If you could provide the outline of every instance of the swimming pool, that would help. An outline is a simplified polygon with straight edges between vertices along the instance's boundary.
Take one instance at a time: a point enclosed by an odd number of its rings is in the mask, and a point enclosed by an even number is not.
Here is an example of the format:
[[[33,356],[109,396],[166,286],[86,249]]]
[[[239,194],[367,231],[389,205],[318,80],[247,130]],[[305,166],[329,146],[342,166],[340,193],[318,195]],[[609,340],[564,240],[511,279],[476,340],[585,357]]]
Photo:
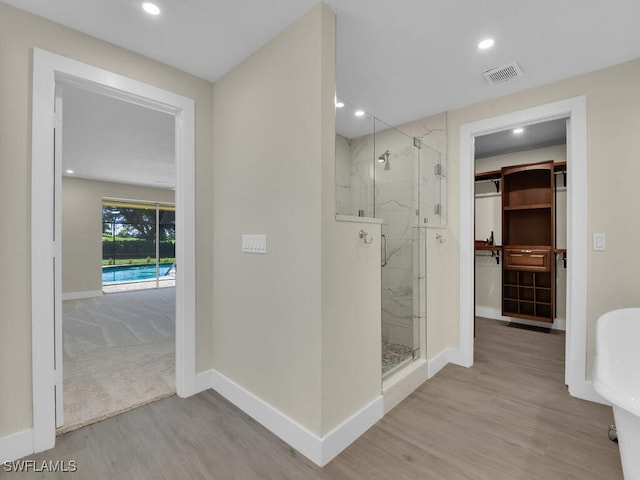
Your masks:
[[[143,265],[129,265],[107,266],[103,266],[102,273],[102,282],[104,283],[127,282],[154,279],[156,276],[156,264],[145,264]],[[172,263],[160,263],[159,268],[160,277],[166,276],[171,269],[173,265]]]

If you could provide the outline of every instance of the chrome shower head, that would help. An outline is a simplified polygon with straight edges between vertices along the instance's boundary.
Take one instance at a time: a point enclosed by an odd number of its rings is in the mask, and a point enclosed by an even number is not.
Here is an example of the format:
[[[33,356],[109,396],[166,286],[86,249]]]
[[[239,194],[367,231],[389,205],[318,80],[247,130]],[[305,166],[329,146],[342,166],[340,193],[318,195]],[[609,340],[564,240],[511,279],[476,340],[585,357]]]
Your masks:
[[[390,170],[390,166],[389,159],[390,154],[389,150],[388,150],[378,157],[378,163],[383,163],[385,164],[383,170]]]

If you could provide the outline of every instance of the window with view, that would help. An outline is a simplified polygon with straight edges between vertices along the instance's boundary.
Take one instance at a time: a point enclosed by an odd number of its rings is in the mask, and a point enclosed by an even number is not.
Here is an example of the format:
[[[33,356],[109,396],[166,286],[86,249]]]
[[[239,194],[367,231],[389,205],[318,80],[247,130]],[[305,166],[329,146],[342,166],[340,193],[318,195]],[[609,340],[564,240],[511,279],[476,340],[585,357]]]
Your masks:
[[[138,202],[130,202],[103,200],[102,207],[102,286],[135,284],[136,288],[143,286],[150,288],[175,285],[175,206],[166,204]]]

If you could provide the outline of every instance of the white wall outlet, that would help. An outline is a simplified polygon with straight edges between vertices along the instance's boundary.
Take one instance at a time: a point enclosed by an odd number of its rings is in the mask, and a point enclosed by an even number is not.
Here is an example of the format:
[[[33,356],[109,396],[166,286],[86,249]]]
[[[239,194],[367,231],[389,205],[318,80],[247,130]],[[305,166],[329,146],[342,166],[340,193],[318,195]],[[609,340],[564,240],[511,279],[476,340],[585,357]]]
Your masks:
[[[604,251],[606,246],[606,240],[605,233],[594,233],[593,236],[593,250],[596,251]]]
[[[266,234],[242,234],[242,252],[249,253],[258,253],[265,254],[267,253],[266,238]]]

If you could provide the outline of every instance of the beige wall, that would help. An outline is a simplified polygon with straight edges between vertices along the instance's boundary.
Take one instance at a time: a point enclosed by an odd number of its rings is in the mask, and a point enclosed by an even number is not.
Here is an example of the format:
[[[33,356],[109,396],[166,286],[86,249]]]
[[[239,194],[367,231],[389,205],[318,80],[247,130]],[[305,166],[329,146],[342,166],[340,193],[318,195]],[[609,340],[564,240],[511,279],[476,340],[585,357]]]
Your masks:
[[[497,318],[501,317],[502,289],[502,267],[486,252],[479,252],[475,258],[475,301],[476,309],[484,309],[484,315],[489,315],[488,310],[494,314],[489,318]],[[486,240],[493,230],[495,244],[502,245],[502,198],[492,182],[476,183],[475,240]],[[500,170],[504,166],[527,164],[551,160],[558,162],[566,162],[566,144],[477,159],[475,165],[476,172],[484,172]],[[556,176],[556,248],[566,248],[566,189],[562,182],[562,176]],[[561,260],[556,260],[556,319],[566,319],[566,271]],[[479,316],[483,311],[477,310]]]
[[[318,6],[302,17],[214,85],[214,218],[214,368],[316,434],[321,436],[380,395],[380,242],[365,246],[358,236],[362,224],[335,222],[335,15],[324,6]],[[267,255],[243,254],[240,249],[241,233],[266,233],[268,250]],[[369,234],[379,239],[380,225],[368,225]]]
[[[637,238],[640,233],[640,218],[633,213],[633,207],[640,202],[637,180],[640,176],[640,136],[637,129],[640,124],[640,96],[637,91],[640,77],[640,59],[609,68],[449,112],[448,116],[449,150],[449,228],[451,240],[457,244],[452,255],[445,259],[451,278],[446,296],[443,301],[447,311],[440,320],[446,327],[446,344],[458,347],[458,297],[459,277],[458,272],[459,224],[459,134],[461,125],[487,118],[585,94],[587,98],[588,173],[588,205],[577,208],[588,208],[588,246],[593,232],[605,232],[607,236],[607,250],[603,252],[588,251],[587,266],[587,323],[588,327],[587,352],[587,377],[590,377],[593,360],[593,330],[595,322],[601,314],[611,309],[639,305],[637,273],[640,268],[640,257],[633,254]]]
[[[323,103],[334,99],[323,98],[322,54],[324,7],[318,7],[299,19],[217,82],[214,87],[214,216],[216,220],[214,232],[214,368],[315,433],[320,433],[321,381],[321,227],[322,123]],[[262,233],[267,235],[267,255],[241,253],[242,233]]]
[[[0,3],[0,199],[7,208],[0,229],[0,263],[9,275],[0,276],[0,436],[31,428],[30,220],[31,48],[42,48],[196,99],[196,303],[197,371],[215,368],[317,434],[322,434],[380,391],[373,386],[374,368],[379,374],[378,339],[379,318],[373,322],[370,291],[378,279],[353,289],[354,306],[339,284],[352,289],[359,276],[339,274],[349,266],[371,273],[373,256],[352,239],[359,225],[330,225],[333,174],[326,163],[333,147],[328,110],[334,101],[326,68],[332,54],[334,19],[323,5],[314,9],[233,70],[212,88],[211,84],[141,56],[7,6]],[[448,162],[448,228],[442,231],[448,241],[430,251],[437,252],[438,315],[429,318],[429,358],[448,346],[458,347],[459,244],[459,199],[459,131],[462,124],[584,94],[588,98],[588,232],[607,232],[607,251],[588,254],[588,372],[593,358],[593,324],[600,314],[612,308],[639,305],[636,276],[640,261],[633,253],[640,223],[631,208],[638,203],[640,98],[637,90],[640,61],[636,61],[449,112],[446,117]],[[241,233],[267,233],[268,255],[243,255],[239,250]],[[348,313],[358,316],[343,336],[338,335],[338,325]],[[331,308],[333,300],[354,309]]]
[[[62,188],[62,293],[90,291],[100,291],[102,287],[102,199],[106,197],[124,199],[154,201],[165,203],[174,203],[175,192],[171,190],[122,184],[67,177],[63,177]]]
[[[30,225],[30,177],[32,48],[37,47],[121,74],[194,99],[196,106],[196,253],[198,260],[196,268],[196,295],[197,371],[207,370],[212,366],[211,346],[212,222],[212,194],[211,183],[212,142],[211,138],[213,89],[212,84],[136,54],[5,5],[0,3],[0,202],[6,207],[0,229],[1,244],[0,263],[7,274],[0,277],[0,437],[32,427],[31,372]]]
[[[335,54],[336,18],[328,9],[323,9],[322,76],[321,104],[322,128],[321,157],[322,175],[322,316],[321,436],[326,434],[381,394],[381,290],[380,243],[381,225],[344,222],[336,222],[336,156],[335,109],[333,101],[335,94]],[[368,245],[358,236],[361,229],[366,231],[374,241]]]

